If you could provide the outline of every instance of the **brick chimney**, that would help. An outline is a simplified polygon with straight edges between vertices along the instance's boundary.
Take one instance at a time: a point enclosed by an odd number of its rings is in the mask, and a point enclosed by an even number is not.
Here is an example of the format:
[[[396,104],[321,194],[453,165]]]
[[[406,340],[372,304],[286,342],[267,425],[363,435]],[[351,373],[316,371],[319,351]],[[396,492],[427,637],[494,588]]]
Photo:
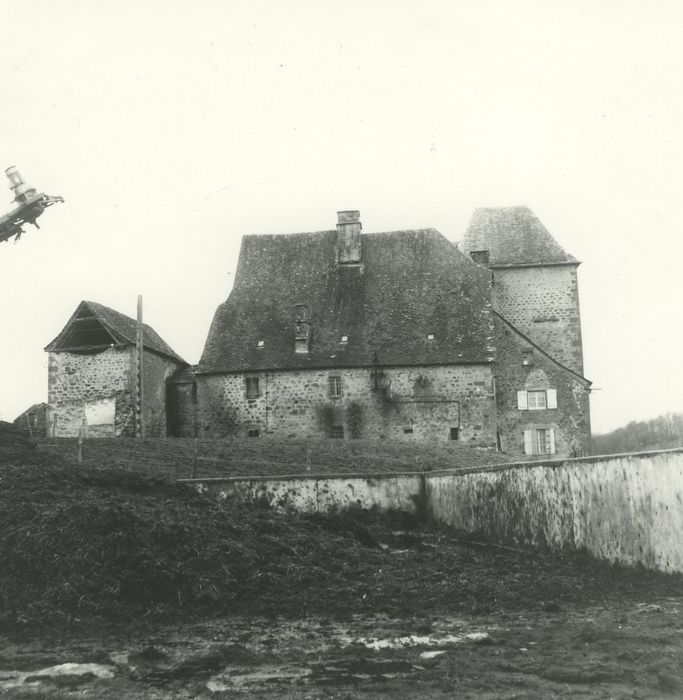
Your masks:
[[[338,218],[337,229],[337,245],[338,263],[345,265],[359,265],[361,262],[361,233],[362,225],[359,219],[360,213],[356,210],[337,211]]]

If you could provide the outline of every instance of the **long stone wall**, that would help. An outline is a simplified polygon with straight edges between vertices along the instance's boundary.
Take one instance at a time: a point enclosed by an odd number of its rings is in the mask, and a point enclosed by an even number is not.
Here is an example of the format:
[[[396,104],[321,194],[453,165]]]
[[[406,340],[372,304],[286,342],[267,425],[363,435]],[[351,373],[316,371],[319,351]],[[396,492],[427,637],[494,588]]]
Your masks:
[[[251,431],[288,437],[331,437],[335,428],[346,438],[361,438],[418,441],[447,441],[453,438],[478,446],[495,445],[495,412],[492,369],[490,365],[384,368],[383,389],[374,390],[370,368],[260,372],[246,374],[197,375],[197,418],[199,434],[218,437],[247,435]],[[339,396],[331,396],[330,377],[339,378]],[[247,395],[247,379],[258,382],[258,392]]]
[[[482,472],[433,474],[426,481],[426,496],[430,513],[434,519],[465,531],[479,533],[503,541],[555,547],[567,546],[585,549],[600,558],[669,571],[683,571],[683,450],[587,458],[557,462],[514,465]]]
[[[668,572],[683,572],[683,449],[668,451],[517,464],[466,471],[350,476],[305,476],[272,478],[186,480],[201,490],[227,502],[261,501],[279,508],[308,512],[333,511],[351,507],[393,509],[431,516],[435,521],[497,541],[540,546],[584,548],[599,558],[644,566]]]
[[[281,510],[292,510],[305,513],[330,512],[352,508],[390,510],[398,510],[418,515],[424,512],[424,480],[421,474],[402,474],[390,475],[384,474],[379,476],[358,475],[338,476],[295,476],[264,479],[265,478],[182,480],[188,483],[194,483],[200,492],[206,493],[228,504],[239,502],[259,502]]]

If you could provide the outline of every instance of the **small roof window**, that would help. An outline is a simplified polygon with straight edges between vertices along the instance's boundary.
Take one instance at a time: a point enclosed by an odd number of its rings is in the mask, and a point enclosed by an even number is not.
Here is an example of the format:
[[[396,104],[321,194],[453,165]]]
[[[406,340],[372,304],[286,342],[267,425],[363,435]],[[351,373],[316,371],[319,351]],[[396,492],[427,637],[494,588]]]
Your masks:
[[[343,335],[342,334],[340,343],[347,343],[348,341],[348,335]]]
[[[490,260],[489,250],[479,250],[475,251],[471,251],[470,254],[471,258],[475,263],[489,265]]]
[[[263,348],[265,343],[264,344],[264,340],[259,340],[257,343],[257,347],[259,348]]]
[[[426,335],[428,340],[433,340],[435,339],[435,335],[433,333],[430,333]]]

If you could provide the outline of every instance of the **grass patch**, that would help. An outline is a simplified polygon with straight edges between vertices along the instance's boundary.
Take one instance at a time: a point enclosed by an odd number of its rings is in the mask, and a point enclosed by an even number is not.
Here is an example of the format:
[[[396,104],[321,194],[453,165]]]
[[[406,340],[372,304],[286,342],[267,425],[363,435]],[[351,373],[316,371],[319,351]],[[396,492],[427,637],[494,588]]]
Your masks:
[[[356,612],[385,612],[397,616],[537,608],[550,601],[599,601],[624,594],[652,596],[680,593],[681,578],[611,566],[579,553],[516,552],[464,544],[456,533],[417,525],[404,515],[351,512],[335,515],[288,515],[253,506],[224,507],[168,480],[136,474],[129,470],[95,470],[60,464],[52,467],[0,466],[0,625],[23,628],[99,619],[126,622],[143,619],[169,620],[246,613],[300,617],[315,613],[343,616]]]

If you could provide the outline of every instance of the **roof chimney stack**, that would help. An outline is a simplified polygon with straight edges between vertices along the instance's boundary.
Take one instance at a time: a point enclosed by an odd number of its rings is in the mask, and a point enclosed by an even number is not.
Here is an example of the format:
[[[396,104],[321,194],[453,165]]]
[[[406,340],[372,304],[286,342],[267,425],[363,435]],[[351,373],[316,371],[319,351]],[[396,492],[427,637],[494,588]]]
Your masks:
[[[361,262],[361,233],[362,225],[359,219],[360,215],[359,211],[355,210],[337,211],[338,218],[337,229],[337,246],[338,260],[339,264],[348,265],[359,265]]]

